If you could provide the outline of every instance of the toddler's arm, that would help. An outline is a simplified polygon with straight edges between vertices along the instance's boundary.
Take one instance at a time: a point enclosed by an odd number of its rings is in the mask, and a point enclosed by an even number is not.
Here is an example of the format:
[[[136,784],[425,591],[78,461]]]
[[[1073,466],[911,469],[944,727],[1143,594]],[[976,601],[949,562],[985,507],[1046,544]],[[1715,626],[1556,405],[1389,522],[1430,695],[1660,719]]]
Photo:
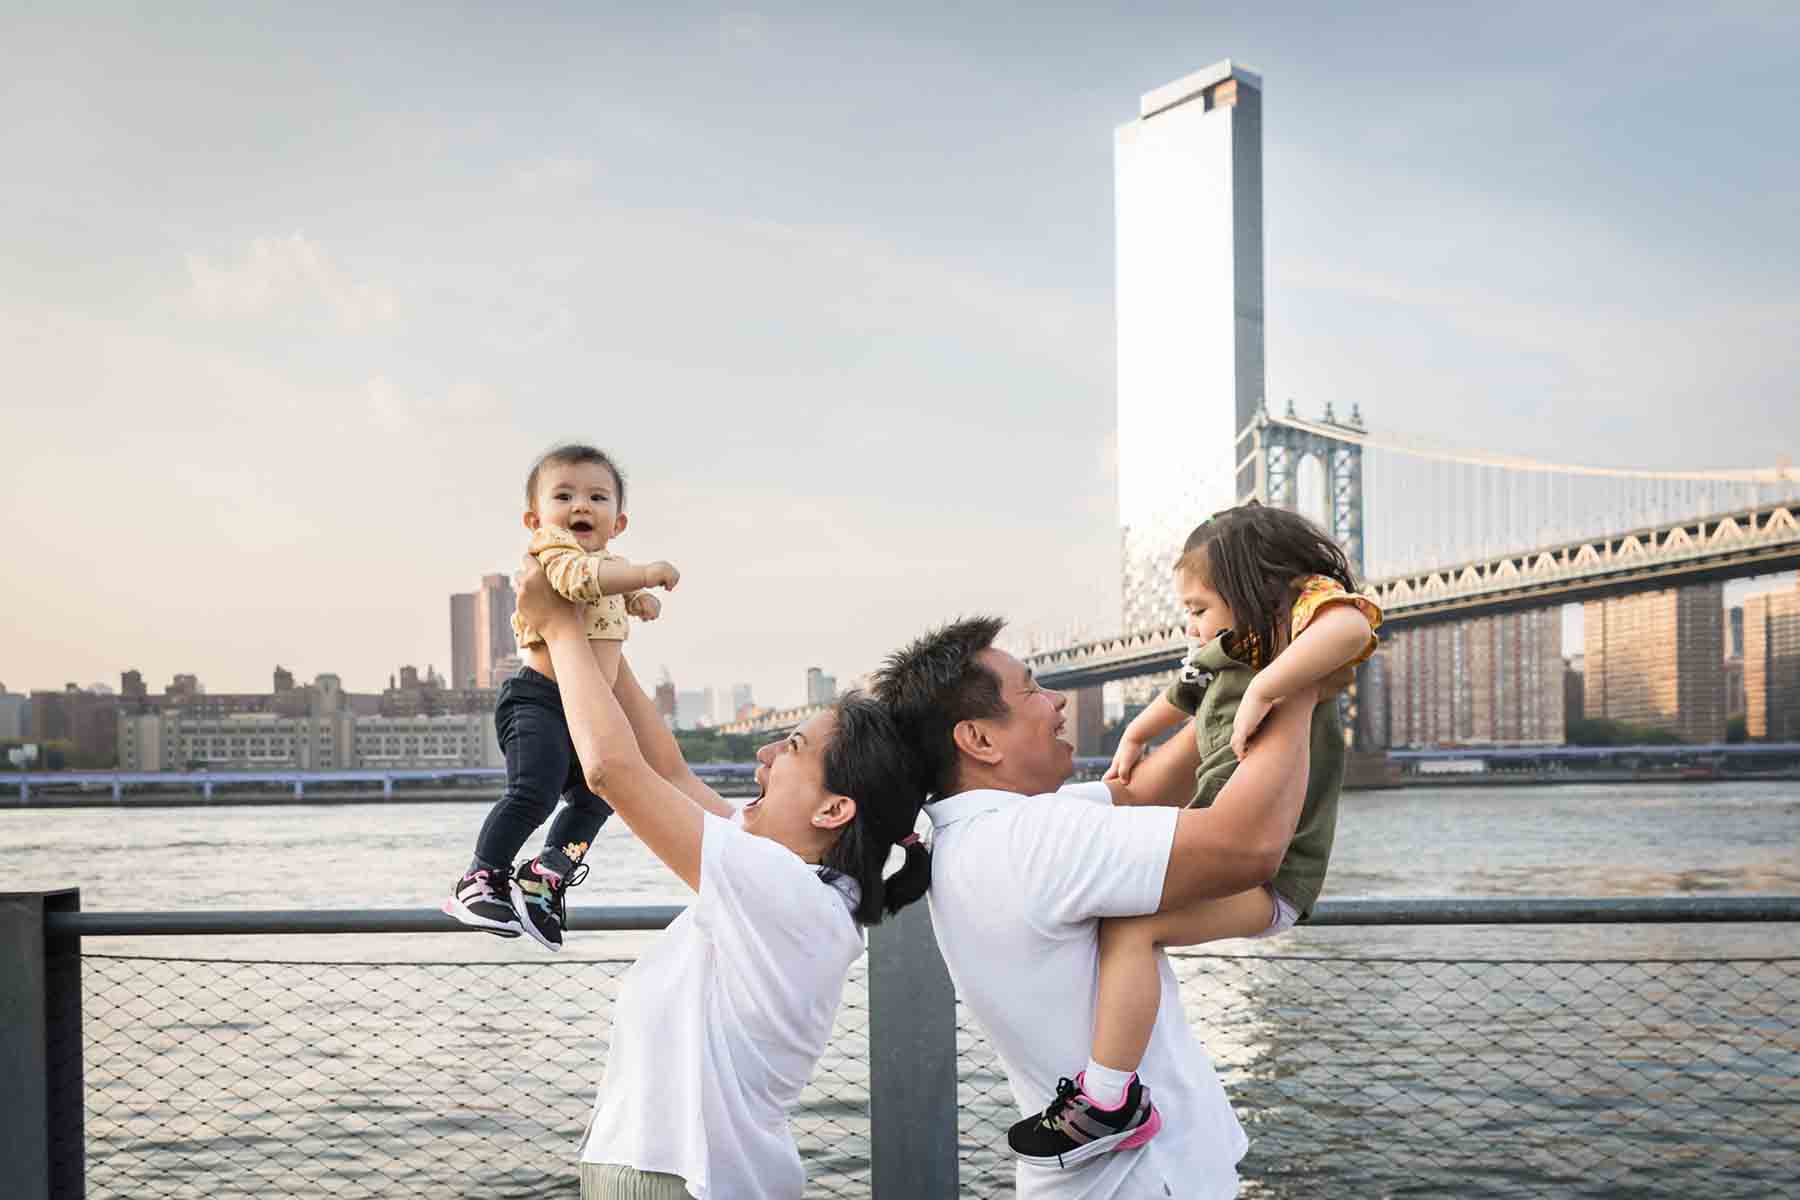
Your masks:
[[[1242,759],[1250,738],[1272,706],[1286,697],[1319,684],[1341,668],[1365,654],[1374,633],[1369,618],[1353,603],[1332,603],[1317,613],[1296,638],[1276,656],[1273,662],[1255,675],[1242,697],[1234,723],[1232,745],[1237,756]]]
[[[608,595],[624,594],[654,587],[673,589],[679,581],[680,573],[672,564],[662,561],[639,565],[620,558],[584,552],[577,546],[557,540],[539,547],[534,539],[533,552],[554,590],[570,601],[593,603]]]
[[[1153,702],[1130,722],[1122,735],[1113,759],[1102,779],[1116,778],[1128,784],[1132,771],[1150,742],[1186,721],[1189,715],[1172,703],[1165,694],[1159,693]]]

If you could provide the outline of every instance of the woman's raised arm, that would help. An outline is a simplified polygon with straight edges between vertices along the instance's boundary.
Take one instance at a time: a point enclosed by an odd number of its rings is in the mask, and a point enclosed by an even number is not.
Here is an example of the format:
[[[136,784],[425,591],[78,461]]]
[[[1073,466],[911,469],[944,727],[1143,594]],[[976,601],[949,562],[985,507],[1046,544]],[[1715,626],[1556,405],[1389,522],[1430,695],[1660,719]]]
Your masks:
[[[621,659],[614,692],[624,712],[642,753],[657,772],[696,803],[717,815],[728,818],[734,815],[735,809],[695,774],[683,756],[678,743],[633,674],[628,662]]]
[[[567,723],[589,788],[604,798],[644,844],[691,888],[699,890],[703,810],[654,770],[641,752],[623,708],[607,684],[587,643],[579,608],[556,594],[536,561],[528,556],[517,586],[517,604],[521,617],[544,636],[555,669]]]

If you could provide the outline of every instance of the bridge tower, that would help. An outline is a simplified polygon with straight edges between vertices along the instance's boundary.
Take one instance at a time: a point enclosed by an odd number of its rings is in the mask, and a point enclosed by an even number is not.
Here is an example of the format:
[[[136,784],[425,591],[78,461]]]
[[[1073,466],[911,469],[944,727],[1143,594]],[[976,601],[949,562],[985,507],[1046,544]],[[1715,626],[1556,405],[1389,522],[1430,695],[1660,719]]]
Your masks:
[[[1364,520],[1362,447],[1360,438],[1365,432],[1359,406],[1354,406],[1348,422],[1337,422],[1332,405],[1327,403],[1322,422],[1302,421],[1295,416],[1291,402],[1285,418],[1272,418],[1263,404],[1239,438],[1240,445],[1248,438],[1252,488],[1239,502],[1252,500],[1297,511],[1299,506],[1299,474],[1307,458],[1316,458],[1323,470],[1327,508],[1324,525],[1344,551],[1359,582],[1364,576]],[[1335,434],[1339,429],[1351,437]]]

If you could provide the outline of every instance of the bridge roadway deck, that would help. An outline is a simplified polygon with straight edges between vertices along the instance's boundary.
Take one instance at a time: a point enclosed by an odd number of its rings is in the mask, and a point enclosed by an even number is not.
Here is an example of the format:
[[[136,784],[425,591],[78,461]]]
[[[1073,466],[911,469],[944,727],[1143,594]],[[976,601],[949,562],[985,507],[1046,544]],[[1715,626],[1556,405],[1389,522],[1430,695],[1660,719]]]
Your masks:
[[[1386,631],[1700,583],[1757,576],[1800,568],[1800,502],[1786,502],[1508,554],[1371,581],[1367,587],[1383,605]],[[1087,687],[1176,669],[1187,647],[1180,625],[1098,640],[1029,656],[1027,661],[1045,685],[1061,688]]]

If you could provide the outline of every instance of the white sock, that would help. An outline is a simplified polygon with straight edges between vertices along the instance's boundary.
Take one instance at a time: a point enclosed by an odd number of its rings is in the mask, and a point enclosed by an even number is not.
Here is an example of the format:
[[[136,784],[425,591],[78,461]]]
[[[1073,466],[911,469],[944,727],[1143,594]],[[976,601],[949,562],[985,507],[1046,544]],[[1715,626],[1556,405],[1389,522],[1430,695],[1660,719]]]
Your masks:
[[[1090,1058],[1083,1074],[1083,1091],[1102,1108],[1110,1110],[1118,1108],[1135,1073],[1131,1071],[1120,1071],[1105,1066]]]

